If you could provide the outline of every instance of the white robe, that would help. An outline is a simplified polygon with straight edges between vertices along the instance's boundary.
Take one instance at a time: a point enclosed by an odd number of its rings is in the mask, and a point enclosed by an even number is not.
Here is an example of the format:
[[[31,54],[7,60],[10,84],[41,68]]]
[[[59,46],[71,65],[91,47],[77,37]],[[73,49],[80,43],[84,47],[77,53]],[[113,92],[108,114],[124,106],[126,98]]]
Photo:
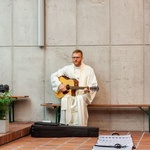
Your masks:
[[[87,126],[88,120],[88,114],[87,105],[91,103],[92,102],[94,98],[96,93],[95,91],[91,91],[88,93],[84,94],[84,91],[82,90],[77,90],[76,92],[76,96],[72,96],[68,94],[65,95],[61,100],[61,114],[60,123],[64,124],[73,125]],[[58,77],[62,76],[66,76],[73,79],[73,78],[78,80],[79,82],[79,86],[85,86],[83,87],[89,86],[89,87],[93,86],[97,86],[97,80],[93,69],[89,66],[82,63],[83,64],[79,67],[74,66],[74,64],[66,66],[56,72],[51,75],[51,81],[52,87],[55,92],[58,92],[58,88],[61,83],[58,78]]]

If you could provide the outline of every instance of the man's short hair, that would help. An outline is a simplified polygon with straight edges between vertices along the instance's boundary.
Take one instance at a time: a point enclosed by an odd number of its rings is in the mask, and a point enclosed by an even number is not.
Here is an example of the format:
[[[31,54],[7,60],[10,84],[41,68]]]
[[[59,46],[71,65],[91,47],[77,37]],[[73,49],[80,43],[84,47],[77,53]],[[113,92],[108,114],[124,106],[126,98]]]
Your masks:
[[[77,49],[75,50],[74,50],[72,54],[76,53],[80,53],[81,55],[82,56],[83,56],[83,52],[81,50]]]

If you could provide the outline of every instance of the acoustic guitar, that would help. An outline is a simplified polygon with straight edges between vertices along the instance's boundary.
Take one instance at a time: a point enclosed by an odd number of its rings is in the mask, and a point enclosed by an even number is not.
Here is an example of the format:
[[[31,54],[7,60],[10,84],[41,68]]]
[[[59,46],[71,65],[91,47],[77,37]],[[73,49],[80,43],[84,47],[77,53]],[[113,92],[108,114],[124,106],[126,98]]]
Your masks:
[[[71,79],[65,76],[61,76],[60,78],[59,76],[59,81],[66,86],[67,91],[62,92],[60,91],[56,93],[56,91],[54,94],[56,98],[61,98],[65,96],[67,94],[72,95],[70,96],[75,96],[75,94],[76,90],[80,89],[84,89],[87,88],[92,91],[98,91],[99,89],[99,87],[98,86],[88,87],[82,87],[78,86],[78,81],[75,79]]]

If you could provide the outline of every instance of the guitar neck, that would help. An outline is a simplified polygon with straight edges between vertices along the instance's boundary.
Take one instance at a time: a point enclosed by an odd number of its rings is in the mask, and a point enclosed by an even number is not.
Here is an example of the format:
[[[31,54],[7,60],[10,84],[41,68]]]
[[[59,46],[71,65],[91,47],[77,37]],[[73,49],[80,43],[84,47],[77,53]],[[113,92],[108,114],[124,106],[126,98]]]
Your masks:
[[[69,89],[76,90],[80,89],[84,89],[88,87],[83,87],[73,86],[69,86]]]
[[[88,88],[89,90],[98,91],[99,89],[99,87],[98,86],[92,87],[85,87],[79,86],[81,87],[77,86],[73,86],[67,85],[66,88],[67,90],[71,90],[69,89],[74,90],[83,89]]]

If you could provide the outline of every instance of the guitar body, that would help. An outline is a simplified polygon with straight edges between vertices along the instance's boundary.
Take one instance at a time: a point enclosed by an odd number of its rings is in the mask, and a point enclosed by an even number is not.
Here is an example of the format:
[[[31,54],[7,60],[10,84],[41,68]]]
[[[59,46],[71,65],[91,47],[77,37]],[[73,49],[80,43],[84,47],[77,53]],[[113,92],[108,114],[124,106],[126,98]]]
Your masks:
[[[75,79],[70,79],[64,76],[60,76],[62,77],[59,77],[59,81],[66,86],[68,85],[71,86],[78,86],[78,81]],[[64,97],[64,95],[68,94],[74,96],[75,96],[75,90],[69,89],[68,91],[62,92],[60,91],[56,93],[57,92],[54,93],[55,97],[60,98]]]

